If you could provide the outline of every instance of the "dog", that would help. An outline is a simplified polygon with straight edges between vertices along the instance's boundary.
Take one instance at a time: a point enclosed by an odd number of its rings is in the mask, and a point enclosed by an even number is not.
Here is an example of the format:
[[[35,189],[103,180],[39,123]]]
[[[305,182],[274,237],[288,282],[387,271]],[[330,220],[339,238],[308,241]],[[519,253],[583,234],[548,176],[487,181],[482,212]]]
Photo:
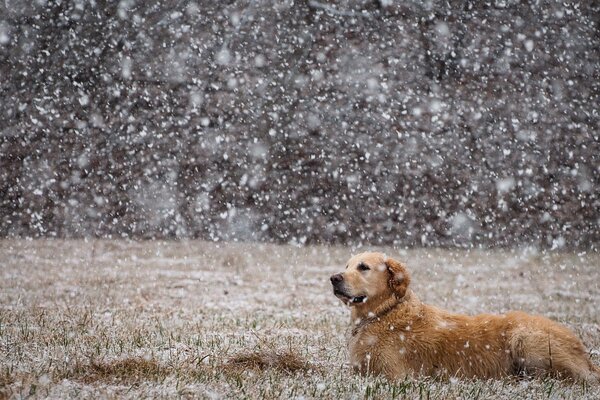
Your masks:
[[[349,340],[350,362],[354,369],[361,374],[381,374],[392,380],[399,380],[419,376],[446,378],[466,378],[499,379],[511,376],[522,377],[551,377],[600,384],[600,368],[592,363],[581,341],[566,327],[543,317],[516,311],[501,315],[483,314],[472,316],[454,314],[436,307],[422,303],[409,287],[411,280],[408,270],[403,264],[380,253],[362,253],[348,260],[345,271],[331,276],[334,295],[351,308],[351,332]]]

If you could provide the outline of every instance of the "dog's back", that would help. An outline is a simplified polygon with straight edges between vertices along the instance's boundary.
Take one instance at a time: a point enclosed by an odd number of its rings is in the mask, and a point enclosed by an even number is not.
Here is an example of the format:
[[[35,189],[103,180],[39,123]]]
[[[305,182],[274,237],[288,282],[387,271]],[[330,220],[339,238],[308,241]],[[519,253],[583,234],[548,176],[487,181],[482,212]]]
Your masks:
[[[429,376],[495,379],[511,376],[551,376],[591,382],[600,382],[600,371],[591,362],[581,341],[567,328],[544,317],[534,316],[521,312],[511,312],[502,315],[484,314],[470,316],[450,313],[436,307],[420,303],[416,296],[410,292],[410,300],[400,305],[392,312],[364,327],[350,339],[351,360],[357,369],[363,372],[380,373],[397,379],[416,374]]]
[[[436,307],[421,304],[417,311],[413,304],[411,312],[406,312],[407,305],[402,304],[395,312],[366,328],[358,337],[351,339],[351,352],[356,363],[360,359],[370,362],[371,366],[364,365],[362,370],[368,369],[373,372],[383,372],[396,378],[414,374],[445,377],[459,376],[461,377],[500,378],[511,374],[512,361],[509,346],[509,338],[506,334],[508,326],[506,316],[488,315],[468,316],[449,313]],[[380,371],[377,363],[382,361],[392,365],[384,367],[385,371]]]

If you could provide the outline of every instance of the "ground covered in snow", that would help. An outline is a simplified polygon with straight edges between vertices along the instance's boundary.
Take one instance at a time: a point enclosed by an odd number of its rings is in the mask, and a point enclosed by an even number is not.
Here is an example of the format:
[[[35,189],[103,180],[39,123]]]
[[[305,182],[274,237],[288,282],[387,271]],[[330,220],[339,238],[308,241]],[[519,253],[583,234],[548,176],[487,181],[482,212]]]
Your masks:
[[[351,253],[362,249],[335,247],[300,247],[251,244],[210,243],[195,241],[163,242],[24,240],[0,240],[0,397],[26,397],[129,398],[173,396],[208,398],[416,398],[600,398],[600,388],[549,381],[442,381],[424,380],[390,383],[378,378],[354,376],[347,363],[345,340],[349,314],[331,292],[327,277],[340,270]],[[596,253],[541,253],[529,248],[514,250],[382,250],[407,262],[413,274],[413,288],[424,301],[463,313],[502,312],[513,309],[542,314],[569,325],[583,340],[596,362],[600,364],[600,255]]]

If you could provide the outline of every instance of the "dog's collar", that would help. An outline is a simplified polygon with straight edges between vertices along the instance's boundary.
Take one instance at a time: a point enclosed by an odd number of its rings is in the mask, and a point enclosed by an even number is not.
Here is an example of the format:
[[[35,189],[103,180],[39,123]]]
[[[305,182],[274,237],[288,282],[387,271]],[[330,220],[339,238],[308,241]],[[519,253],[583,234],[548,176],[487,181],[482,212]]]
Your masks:
[[[399,299],[394,296],[395,301],[391,304],[385,307],[380,311],[376,314],[360,320],[353,328],[351,332],[352,337],[356,336],[362,328],[371,323],[375,321],[379,321],[386,315],[394,309],[400,304],[404,302],[406,296]]]

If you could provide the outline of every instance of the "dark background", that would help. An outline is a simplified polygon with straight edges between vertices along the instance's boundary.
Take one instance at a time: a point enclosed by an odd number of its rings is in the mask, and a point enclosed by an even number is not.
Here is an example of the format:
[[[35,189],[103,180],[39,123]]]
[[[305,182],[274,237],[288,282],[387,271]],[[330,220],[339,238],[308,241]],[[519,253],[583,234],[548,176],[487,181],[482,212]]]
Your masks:
[[[438,246],[487,246],[532,245],[545,248],[596,248],[600,239],[600,101],[600,3],[596,1],[567,2],[483,1],[221,1],[60,1],[36,2],[7,0],[0,7],[0,236],[63,237],[193,238],[311,243],[359,243]]]

